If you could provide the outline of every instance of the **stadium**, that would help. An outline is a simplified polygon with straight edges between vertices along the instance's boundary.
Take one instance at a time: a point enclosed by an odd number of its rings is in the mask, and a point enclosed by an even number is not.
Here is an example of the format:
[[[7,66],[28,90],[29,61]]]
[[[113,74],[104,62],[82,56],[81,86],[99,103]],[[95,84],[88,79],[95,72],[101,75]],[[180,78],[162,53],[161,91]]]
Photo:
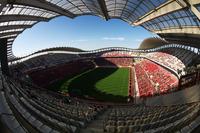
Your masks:
[[[0,77],[0,131],[3,133],[198,133],[200,129],[200,48],[200,0],[0,0],[0,60],[1,64]],[[85,15],[97,16],[106,21],[113,19],[119,19],[125,22],[131,26],[141,27],[157,36],[143,39],[138,48],[116,47],[107,47],[90,50],[74,47],[54,47],[43,49],[21,57],[15,55],[13,51],[13,45],[18,36],[27,30],[32,28],[40,22],[48,22],[56,17],[63,16],[72,19],[81,16],[85,17]]]

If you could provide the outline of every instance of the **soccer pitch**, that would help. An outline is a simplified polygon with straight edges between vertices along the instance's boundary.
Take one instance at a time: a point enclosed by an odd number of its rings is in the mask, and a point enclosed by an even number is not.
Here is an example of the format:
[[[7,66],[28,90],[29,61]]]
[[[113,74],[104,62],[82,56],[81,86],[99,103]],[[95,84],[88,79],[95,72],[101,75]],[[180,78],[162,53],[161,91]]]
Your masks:
[[[118,68],[115,72],[101,80],[96,83],[95,87],[99,90],[106,93],[114,95],[127,96],[128,94],[128,69],[126,68]],[[102,68],[101,72],[102,70],[102,74],[105,70],[109,71],[108,67],[107,69],[103,70]]]
[[[60,90],[69,92],[69,94],[74,95],[81,97],[85,97],[94,98],[98,100],[105,101],[114,101],[118,102],[121,101],[125,101],[128,95],[128,85],[129,73],[129,69],[127,68],[97,68],[80,74],[68,80],[67,80],[58,86],[59,85],[56,85]]]

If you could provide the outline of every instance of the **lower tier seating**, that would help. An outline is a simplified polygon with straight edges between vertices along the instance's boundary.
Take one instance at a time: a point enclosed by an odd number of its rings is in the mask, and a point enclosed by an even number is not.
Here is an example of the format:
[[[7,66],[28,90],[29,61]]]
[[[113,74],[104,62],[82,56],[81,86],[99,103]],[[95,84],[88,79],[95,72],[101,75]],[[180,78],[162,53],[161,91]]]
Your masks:
[[[167,93],[167,92],[175,90],[178,86],[178,78],[168,71],[162,67],[148,60],[144,59],[143,60],[136,64],[135,67],[136,74],[138,86],[140,96],[151,96],[156,94],[160,94]]]
[[[194,128],[198,126],[197,122],[200,122],[200,116],[199,118],[200,108],[200,104],[198,103],[193,103],[189,104],[170,106],[156,106],[150,107],[146,106],[124,107],[114,107],[110,109],[106,120],[105,118],[104,125],[104,131],[110,133],[131,133],[136,132],[140,133],[144,132],[149,133],[153,133],[158,132],[156,133],[166,132],[164,133],[175,132],[188,133],[192,131]]]
[[[6,106],[5,110],[1,110],[1,113],[5,113],[5,114],[9,113],[13,117],[8,118],[5,120],[3,119],[7,126],[12,119],[11,128],[14,131],[15,128],[19,130],[19,132],[42,132],[46,133],[53,132],[78,132],[82,128],[83,128],[96,117],[96,115],[102,111],[105,107],[100,105],[83,103],[73,100],[68,97],[64,97],[54,93],[35,88],[28,84],[23,83],[19,83],[14,80],[9,79],[6,77],[2,77],[1,97],[2,99],[0,107],[2,108]]]
[[[98,121],[103,123],[102,132],[111,133],[130,133],[137,132],[152,133],[156,132],[158,133],[162,132],[167,133],[172,132],[185,133],[189,133],[196,129],[200,124],[200,102],[190,103],[178,105],[164,106],[156,106],[134,105],[126,105],[122,106],[110,105],[110,106],[94,102],[92,103],[65,96],[57,93],[46,90],[47,89],[38,88],[30,84],[23,81],[16,80],[6,76],[0,75],[0,105],[1,123],[8,128],[10,132],[17,133],[26,133],[24,132],[37,133],[39,132],[44,133],[74,133],[79,132],[88,127],[89,123],[93,123],[96,119],[102,116],[102,114],[106,115],[102,121]]]

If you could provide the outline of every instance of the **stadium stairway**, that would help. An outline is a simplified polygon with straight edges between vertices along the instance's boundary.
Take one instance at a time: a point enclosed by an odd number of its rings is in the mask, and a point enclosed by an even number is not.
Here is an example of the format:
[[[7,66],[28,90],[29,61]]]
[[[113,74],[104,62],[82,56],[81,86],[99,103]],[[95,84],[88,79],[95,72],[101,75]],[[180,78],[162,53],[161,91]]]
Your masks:
[[[128,94],[129,92],[128,96],[134,97],[134,72],[132,71],[134,71],[132,67],[130,67],[129,70],[129,87]]]
[[[91,60],[91,61],[94,65],[96,68],[98,66],[94,60]]]
[[[104,124],[105,120],[107,117],[110,111],[110,109],[108,108],[102,112],[97,116],[95,120],[94,119],[91,123],[90,122],[86,128],[81,130],[80,133],[104,133],[104,129],[103,131],[104,127]]]

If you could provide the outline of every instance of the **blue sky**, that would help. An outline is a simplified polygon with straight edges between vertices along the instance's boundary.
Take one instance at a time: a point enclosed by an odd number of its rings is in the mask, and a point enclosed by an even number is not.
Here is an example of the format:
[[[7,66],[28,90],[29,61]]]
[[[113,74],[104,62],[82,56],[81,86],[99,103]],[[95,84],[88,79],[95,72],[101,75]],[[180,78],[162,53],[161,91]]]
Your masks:
[[[96,49],[106,47],[117,47],[119,46],[131,48],[138,48],[142,40],[149,37],[156,36],[141,27],[134,27],[123,21],[118,19],[113,19],[106,21],[101,18],[94,16],[82,16],[74,19],[70,19],[65,17],[58,17],[48,22],[41,22],[37,24],[30,29],[25,30],[22,34],[18,36],[13,45],[13,50],[15,55],[20,56],[28,54],[46,48],[61,46],[75,47],[80,48],[86,50]]]

